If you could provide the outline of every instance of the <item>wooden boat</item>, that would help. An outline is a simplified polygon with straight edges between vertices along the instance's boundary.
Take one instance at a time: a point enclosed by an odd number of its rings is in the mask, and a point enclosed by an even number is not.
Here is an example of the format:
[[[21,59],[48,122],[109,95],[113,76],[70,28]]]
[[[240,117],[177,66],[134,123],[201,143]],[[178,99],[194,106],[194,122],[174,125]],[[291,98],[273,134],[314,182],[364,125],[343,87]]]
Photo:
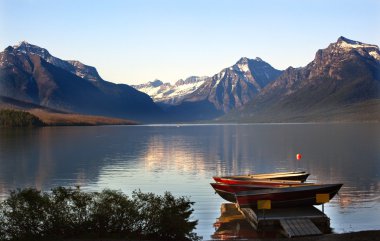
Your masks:
[[[217,182],[219,182],[229,184],[249,184],[258,180],[258,179],[273,180],[284,180],[291,181],[291,180],[295,181],[304,182],[310,174],[302,171],[303,172],[280,172],[276,173],[256,174],[241,175],[233,176],[226,176],[220,177],[214,176],[213,179]]]
[[[321,204],[316,202],[316,194],[329,194],[329,200],[331,200],[339,190],[343,184],[315,184],[311,185],[306,185],[296,186],[285,188],[273,188],[239,192],[235,194],[236,200],[241,208],[257,208],[257,200],[271,200],[271,208],[281,208],[286,207],[305,206],[316,205]]]
[[[297,182],[293,181],[269,180],[258,180],[253,184],[247,185],[237,184],[215,183],[210,183],[210,184],[219,195],[224,199],[230,202],[236,202],[235,194],[239,192],[247,191],[251,191],[255,190],[273,188],[281,188],[305,185],[315,185],[312,183],[302,183],[298,181]]]

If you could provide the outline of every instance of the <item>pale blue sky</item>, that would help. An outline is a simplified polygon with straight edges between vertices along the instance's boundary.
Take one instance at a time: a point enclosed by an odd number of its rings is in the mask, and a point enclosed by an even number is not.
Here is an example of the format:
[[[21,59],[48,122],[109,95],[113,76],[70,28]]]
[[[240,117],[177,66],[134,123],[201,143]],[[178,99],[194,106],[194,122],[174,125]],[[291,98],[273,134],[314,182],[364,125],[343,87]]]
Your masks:
[[[104,79],[118,83],[136,84],[157,79],[171,82],[193,75],[213,75],[225,67],[231,66],[242,56],[251,58],[260,57],[278,69],[303,66],[312,60],[317,49],[324,48],[342,35],[348,38],[368,43],[380,45],[380,0],[264,0],[260,1],[250,0],[134,0],[0,0],[0,49],[24,40],[48,49],[50,53],[63,59],[76,59],[86,64],[95,66]]]

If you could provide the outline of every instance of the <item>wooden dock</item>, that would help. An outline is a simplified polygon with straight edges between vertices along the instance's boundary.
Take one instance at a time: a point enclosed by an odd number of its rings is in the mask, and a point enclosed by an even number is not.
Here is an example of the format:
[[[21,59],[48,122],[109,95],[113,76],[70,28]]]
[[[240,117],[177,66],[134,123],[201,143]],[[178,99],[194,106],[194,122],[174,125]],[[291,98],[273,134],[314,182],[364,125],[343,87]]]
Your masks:
[[[281,219],[280,222],[285,234],[289,237],[309,236],[314,235],[321,235],[322,233],[310,219],[304,218],[300,218],[302,219]]]
[[[256,230],[264,229],[270,227],[278,227],[282,228],[284,234],[289,237],[307,236],[314,235],[320,235],[330,230],[330,221],[328,217],[322,212],[318,209],[313,206],[308,207],[288,208],[277,209],[261,210],[246,208],[238,208],[248,221]]]

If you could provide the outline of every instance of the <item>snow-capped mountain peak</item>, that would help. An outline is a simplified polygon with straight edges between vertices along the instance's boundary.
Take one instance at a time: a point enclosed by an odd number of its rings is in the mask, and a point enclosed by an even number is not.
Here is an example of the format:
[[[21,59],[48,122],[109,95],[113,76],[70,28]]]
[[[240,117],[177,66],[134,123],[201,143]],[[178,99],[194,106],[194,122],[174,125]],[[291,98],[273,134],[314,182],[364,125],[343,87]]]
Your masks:
[[[38,55],[44,59],[47,60],[51,59],[52,56],[51,55],[47,50],[38,46],[31,44],[26,41],[22,41],[17,44],[13,46],[14,49],[25,54],[28,53],[30,53]]]
[[[12,47],[15,47],[13,48],[28,47],[38,47],[36,46],[31,44],[24,40],[22,41],[21,41]]]
[[[380,61],[380,54],[379,47],[376,45],[363,43],[358,41],[352,40],[349,39],[342,36],[340,36],[334,45],[339,49],[345,51],[350,51],[354,49],[358,51],[361,55],[368,55],[368,54],[377,60]]]
[[[152,97],[156,102],[172,105],[179,105],[183,103],[195,103],[205,101],[210,103],[219,111],[227,112],[234,108],[238,108],[248,102],[270,82],[277,78],[281,72],[275,69],[259,58],[254,59],[250,59],[246,57],[242,57],[233,65],[220,71],[220,72],[211,77],[201,77],[191,76],[185,80],[181,79],[172,85],[167,83],[158,87],[153,87],[151,82],[143,85],[133,86],[138,90],[146,93]]]
[[[250,71],[249,66],[249,59],[246,57],[242,57],[236,64],[237,70],[242,72],[246,72]]]
[[[47,62],[65,70],[69,71],[74,74],[82,78],[92,81],[104,81],[99,75],[95,67],[89,66],[84,64],[79,61],[75,60],[63,60],[59,58],[52,56],[49,51],[45,49],[35,45],[31,44],[26,41],[22,41],[17,44],[13,46],[14,50],[23,54],[33,54],[39,56]]]
[[[378,50],[378,46],[370,44],[366,44],[361,42],[348,39],[342,36],[338,39],[337,44],[337,46],[344,49],[367,48],[377,48]]]
[[[165,85],[161,80],[155,79],[154,81],[150,81],[146,83],[137,85],[131,85],[135,88],[140,90],[141,89],[151,88],[155,88],[159,87],[163,85]]]
[[[162,102],[171,104],[175,104],[181,100],[181,98],[190,94],[197,90],[208,78],[207,76],[197,77],[199,76],[190,76],[184,80],[182,79],[178,80],[175,84],[165,83],[159,80],[151,81],[145,84],[136,85],[132,86],[138,90],[145,93],[149,95],[157,102]]]
[[[192,84],[196,83],[200,81],[203,81],[209,77],[205,76],[200,76],[202,77],[196,76],[191,76],[185,79],[186,80],[181,79],[176,82],[175,85],[178,86],[186,84]]]
[[[161,80],[155,79],[157,80],[152,81],[151,84],[153,87],[158,87],[164,84]]]

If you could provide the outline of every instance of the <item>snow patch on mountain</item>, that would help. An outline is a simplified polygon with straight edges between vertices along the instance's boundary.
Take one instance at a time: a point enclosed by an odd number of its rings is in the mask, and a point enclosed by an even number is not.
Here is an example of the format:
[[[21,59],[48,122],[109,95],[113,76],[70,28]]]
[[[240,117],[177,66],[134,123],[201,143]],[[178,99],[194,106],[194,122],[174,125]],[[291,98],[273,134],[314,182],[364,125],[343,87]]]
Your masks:
[[[161,102],[173,104],[181,100],[183,96],[189,95],[198,89],[202,85],[203,85],[208,78],[207,76],[198,77],[196,76],[192,76],[184,80],[180,79],[175,84],[165,83],[159,80],[152,81],[145,84],[131,86],[138,90],[147,94],[156,102]]]
[[[167,97],[172,98],[182,95],[186,95],[191,93],[193,92],[201,86],[205,81],[206,80],[201,80],[193,83],[189,83],[176,86],[175,90],[168,95],[167,96]]]
[[[162,95],[162,93],[166,92],[170,84],[165,84],[159,80],[154,80],[156,81],[149,82],[146,84],[144,84],[136,86],[132,86],[140,91],[145,93],[152,97],[152,98],[158,96]]]
[[[370,51],[369,54],[377,60],[380,61],[380,56],[379,51]]]
[[[338,46],[344,49],[361,48],[373,48],[377,47],[376,45],[364,44],[363,44],[359,42],[352,44],[353,43],[341,42],[337,44],[339,45]]]
[[[361,55],[367,57],[372,57],[378,61],[380,61],[380,51],[378,46],[376,45],[363,43],[358,41],[351,40],[344,37],[340,37],[337,42],[332,45],[335,47],[335,51],[332,52],[336,53],[342,51],[347,52],[353,50],[354,50]]]
[[[337,42],[337,46],[343,49],[347,50],[359,48],[373,48],[378,49],[378,46],[370,44],[366,44],[361,42],[348,39],[344,37],[340,37]]]
[[[249,70],[248,64],[238,64],[238,67],[240,71],[244,72],[248,72]]]

